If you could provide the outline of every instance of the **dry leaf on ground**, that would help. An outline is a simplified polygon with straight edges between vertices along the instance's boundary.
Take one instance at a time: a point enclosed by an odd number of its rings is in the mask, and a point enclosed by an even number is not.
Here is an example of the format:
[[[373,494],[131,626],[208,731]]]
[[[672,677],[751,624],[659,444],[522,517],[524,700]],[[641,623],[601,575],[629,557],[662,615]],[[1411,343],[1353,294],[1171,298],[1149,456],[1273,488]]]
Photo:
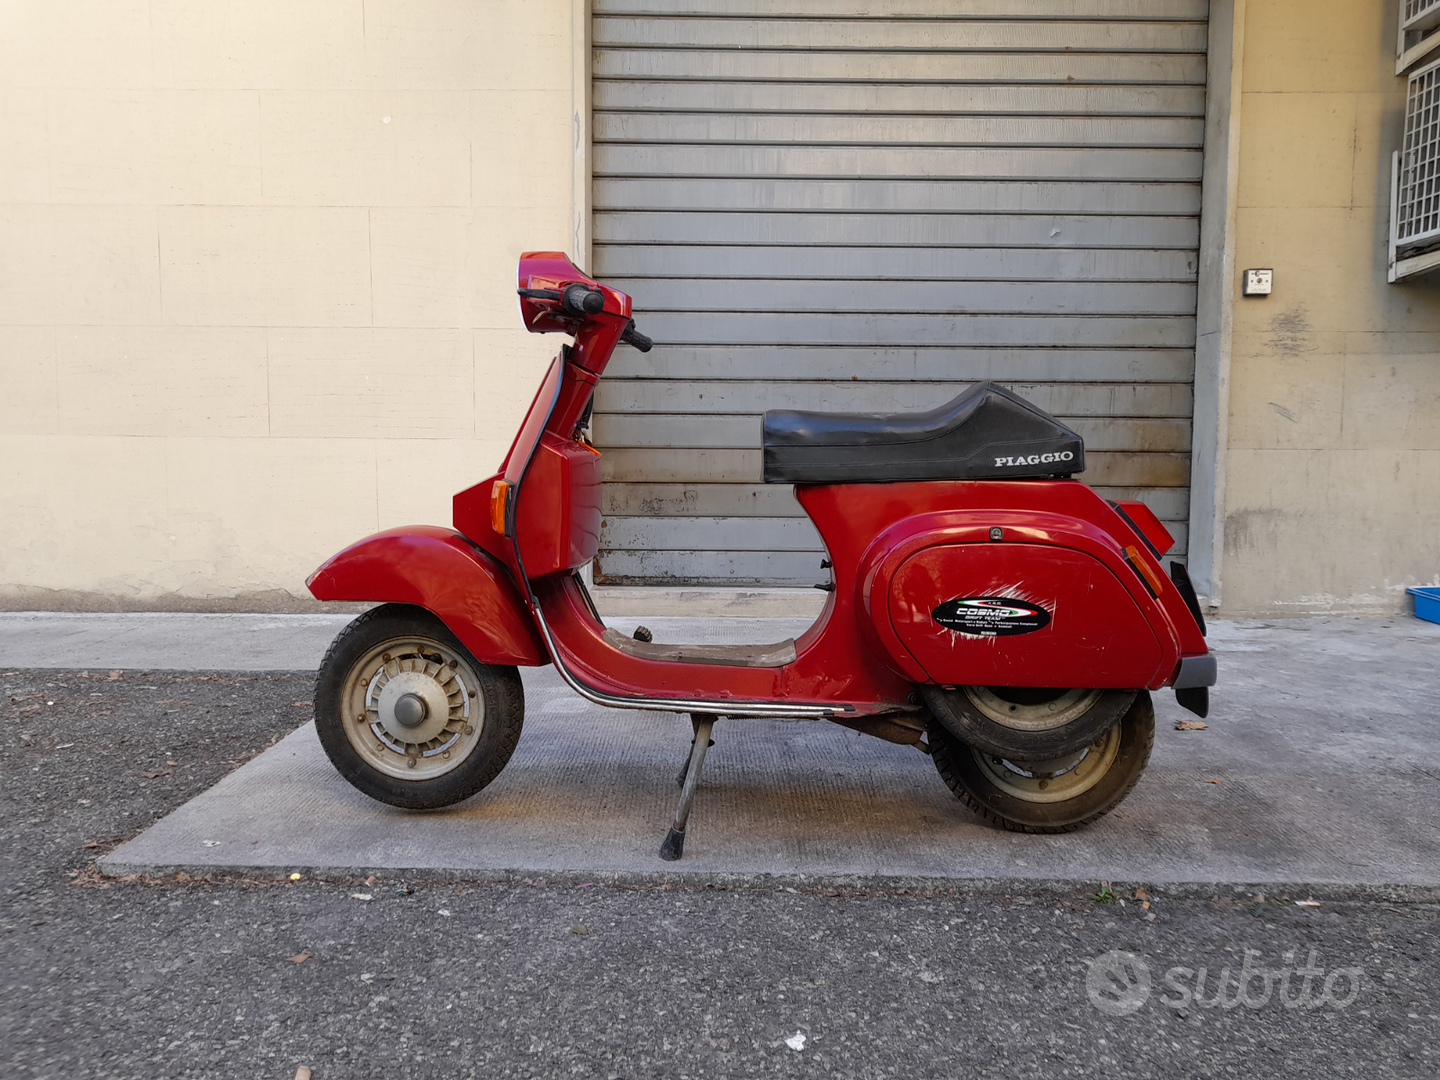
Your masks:
[[[1175,730],[1183,731],[1192,730],[1205,730],[1209,727],[1206,723],[1185,719],[1176,722],[1174,726]]]

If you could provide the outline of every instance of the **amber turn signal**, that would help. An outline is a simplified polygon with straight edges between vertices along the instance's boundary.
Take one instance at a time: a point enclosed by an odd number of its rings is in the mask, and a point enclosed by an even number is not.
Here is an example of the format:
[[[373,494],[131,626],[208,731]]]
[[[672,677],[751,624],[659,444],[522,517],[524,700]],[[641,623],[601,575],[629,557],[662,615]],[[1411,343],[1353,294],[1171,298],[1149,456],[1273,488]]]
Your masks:
[[[1128,559],[1131,564],[1149,585],[1152,593],[1158,597],[1164,590],[1163,581],[1145,561],[1136,547],[1128,545],[1125,550]]]
[[[508,535],[506,527],[506,520],[508,504],[509,482],[503,480],[496,480],[492,487],[491,502],[491,521],[492,529],[499,535]]]

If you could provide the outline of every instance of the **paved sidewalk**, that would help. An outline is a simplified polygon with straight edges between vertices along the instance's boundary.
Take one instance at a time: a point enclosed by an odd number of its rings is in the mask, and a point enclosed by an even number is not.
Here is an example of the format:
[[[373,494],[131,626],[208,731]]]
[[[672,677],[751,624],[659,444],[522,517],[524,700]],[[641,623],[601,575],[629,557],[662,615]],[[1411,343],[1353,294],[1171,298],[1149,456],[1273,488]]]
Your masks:
[[[316,669],[333,637],[355,616],[351,614],[284,615],[258,614],[0,612],[0,666],[23,668],[69,668],[251,671]]]
[[[574,696],[549,668],[526,671],[527,727],[516,756],[493,786],[457,809],[429,814],[404,813],[370,801],[344,783],[326,761],[309,724],[103,860],[108,873],[154,870],[433,874],[645,878],[699,874],[734,880],[765,875],[846,880],[1050,885],[1105,880],[1145,882],[1197,892],[1238,885],[1342,895],[1440,896],[1440,771],[1433,763],[1440,626],[1401,619],[1221,623],[1211,629],[1222,672],[1208,731],[1175,732],[1173,722],[1185,716],[1168,692],[1157,694],[1158,740],[1150,768],[1129,800],[1110,817],[1080,833],[1059,837],[1016,836],[980,825],[950,796],[924,755],[822,722],[721,721],[699,795],[684,861],[668,865],[655,857],[677,794],[673,779],[689,739],[684,717],[600,709]],[[344,617],[210,616],[97,617],[0,616],[0,665],[63,656],[65,640],[85,642],[83,665],[103,667],[184,655],[198,667],[214,667],[222,652],[256,666],[312,664]],[[623,629],[644,620],[662,641],[772,639],[798,628],[795,619],[614,619]],[[164,639],[167,624],[186,636],[186,650]],[[222,651],[198,648],[205,626]]]

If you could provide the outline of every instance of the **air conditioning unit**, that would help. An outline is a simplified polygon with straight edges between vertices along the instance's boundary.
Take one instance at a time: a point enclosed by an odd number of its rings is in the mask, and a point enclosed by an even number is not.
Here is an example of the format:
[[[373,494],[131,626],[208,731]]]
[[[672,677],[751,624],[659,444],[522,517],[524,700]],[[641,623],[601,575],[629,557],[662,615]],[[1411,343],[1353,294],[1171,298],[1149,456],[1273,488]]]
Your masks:
[[[1396,69],[1396,75],[1402,74],[1440,45],[1440,0],[1400,0]]]
[[[1393,282],[1435,269],[1440,263],[1440,60],[1411,72],[1408,81],[1403,146],[1392,158],[1390,234],[1389,239],[1389,280]],[[1419,6],[1421,0],[1407,0],[1407,6]],[[1429,5],[1440,11],[1440,0]]]

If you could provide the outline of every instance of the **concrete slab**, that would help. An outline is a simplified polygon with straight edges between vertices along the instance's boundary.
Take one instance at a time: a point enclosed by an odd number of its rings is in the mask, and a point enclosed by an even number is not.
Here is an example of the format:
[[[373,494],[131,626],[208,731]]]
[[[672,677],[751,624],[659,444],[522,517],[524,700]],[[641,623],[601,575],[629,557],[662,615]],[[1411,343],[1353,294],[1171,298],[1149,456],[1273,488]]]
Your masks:
[[[289,615],[253,614],[0,612],[0,666],[33,668],[195,670],[312,670],[317,668],[331,640],[355,615],[346,613]]]
[[[514,759],[494,785],[462,806],[426,815],[394,811],[355,792],[331,769],[309,724],[101,861],[106,874],[154,871],[356,874],[375,872],[489,877],[532,876],[590,879],[825,880],[834,882],[1063,887],[1104,880],[1150,883],[1185,893],[1242,885],[1295,895],[1440,897],[1440,777],[1433,750],[1440,676],[1440,627],[1406,619],[1219,623],[1210,634],[1223,672],[1208,731],[1176,732],[1173,721],[1186,717],[1167,692],[1157,695],[1158,741],[1150,767],[1130,799],[1108,818],[1077,834],[1051,838],[1008,834],[981,825],[953,799],[924,755],[822,722],[721,720],[696,805],[684,862],[665,864],[655,856],[677,794],[673,779],[690,737],[684,717],[602,710],[574,696],[549,668],[526,672],[527,727]],[[772,640],[794,630],[797,620],[695,620],[646,618],[658,640]]]

